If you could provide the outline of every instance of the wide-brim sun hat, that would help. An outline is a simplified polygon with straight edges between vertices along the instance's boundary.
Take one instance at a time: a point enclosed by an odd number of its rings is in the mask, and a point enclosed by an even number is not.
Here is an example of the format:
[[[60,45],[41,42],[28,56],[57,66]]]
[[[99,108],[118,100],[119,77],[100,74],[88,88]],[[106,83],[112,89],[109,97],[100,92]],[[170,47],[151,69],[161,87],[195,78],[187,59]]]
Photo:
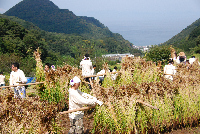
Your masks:
[[[180,52],[179,55],[180,56],[185,56],[185,53],[184,52]]]

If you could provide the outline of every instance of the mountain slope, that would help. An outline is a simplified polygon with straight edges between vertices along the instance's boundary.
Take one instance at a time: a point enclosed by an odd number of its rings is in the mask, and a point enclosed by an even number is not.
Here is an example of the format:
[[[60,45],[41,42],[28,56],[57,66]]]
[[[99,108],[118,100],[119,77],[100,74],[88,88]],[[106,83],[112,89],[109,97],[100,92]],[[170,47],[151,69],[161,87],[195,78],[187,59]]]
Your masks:
[[[19,3],[10,9],[6,12],[3,14],[10,16],[15,16],[22,19],[33,23],[43,30],[51,32],[53,32],[71,34],[78,34],[83,36],[86,37],[98,39],[98,38],[113,37],[116,39],[123,39],[122,35],[112,33],[111,31],[97,20],[91,17],[87,17],[77,16],[72,12],[67,9],[60,9],[52,2],[48,0],[23,0],[23,1]]]
[[[22,43],[17,42],[18,38],[17,38],[19,34],[15,34],[16,30],[12,31],[8,30],[6,30],[10,32],[5,32],[5,30],[1,29],[0,32],[0,43],[2,48],[4,48],[2,46],[12,46],[11,50],[6,49],[3,53],[13,52],[13,48],[17,45],[22,44],[21,45],[23,49],[30,48],[28,52],[33,52],[39,46],[37,45],[46,44],[48,45],[43,45],[39,47],[45,46],[44,48],[48,50],[49,53],[55,54],[62,57],[67,55],[73,57],[73,58],[82,57],[85,53],[89,53],[92,57],[101,57],[102,54],[111,53],[125,53],[129,52],[137,56],[141,55],[141,51],[134,49],[131,47],[131,43],[126,40],[117,40],[112,37],[108,37],[101,39],[92,39],[86,38],[82,36],[72,35],[74,34],[55,33],[49,32],[42,30],[30,22],[28,22],[13,16],[8,16],[0,14],[0,20],[6,20],[11,23],[11,24],[8,24],[3,21],[0,23],[0,27],[9,27],[13,24],[14,24],[12,29],[19,29],[18,26],[19,25],[28,31],[29,31],[27,35],[20,38],[21,41],[22,39]],[[24,57],[26,57],[28,53],[27,52],[26,54],[27,50],[24,50],[21,52],[19,51],[20,54],[23,53]],[[55,61],[60,58],[55,58],[55,56],[50,56],[50,57],[54,58]],[[47,53],[42,57],[46,58],[48,55]],[[3,49],[1,49],[0,47],[0,54]],[[24,45],[28,45],[25,48]],[[9,34],[13,33],[13,35]],[[31,46],[29,45],[34,44]],[[2,45],[1,43],[2,40]]]
[[[169,40],[162,44],[163,45],[172,45],[177,48],[181,50],[178,51],[183,51],[187,53],[189,55],[196,53],[200,53],[200,19],[197,20],[186,28],[184,29],[178,34],[173,37]]]
[[[181,31],[181,32],[174,36],[172,38],[162,44],[172,44],[176,42],[179,42],[185,38],[189,36],[192,31],[199,26],[200,26],[200,19],[197,20],[190,25],[186,28]]]

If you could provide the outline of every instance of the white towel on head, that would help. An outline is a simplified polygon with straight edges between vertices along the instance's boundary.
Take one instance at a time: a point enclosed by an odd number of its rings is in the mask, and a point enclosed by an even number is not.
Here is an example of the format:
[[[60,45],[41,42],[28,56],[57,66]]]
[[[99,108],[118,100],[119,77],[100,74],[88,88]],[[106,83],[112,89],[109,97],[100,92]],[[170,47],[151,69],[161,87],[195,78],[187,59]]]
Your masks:
[[[70,80],[70,85],[72,85],[73,87],[74,83],[80,83],[81,81],[76,75],[74,78]]]

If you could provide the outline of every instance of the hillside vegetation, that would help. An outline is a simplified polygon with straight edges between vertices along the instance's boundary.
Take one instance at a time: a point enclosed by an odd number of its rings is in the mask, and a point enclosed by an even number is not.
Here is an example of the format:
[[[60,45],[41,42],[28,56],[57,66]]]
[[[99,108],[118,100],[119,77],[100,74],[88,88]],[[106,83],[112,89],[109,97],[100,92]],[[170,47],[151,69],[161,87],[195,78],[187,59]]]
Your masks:
[[[0,15],[0,27],[3,27],[0,31],[0,42],[1,46],[0,50],[1,56],[1,71],[6,72],[10,72],[10,67],[12,62],[20,62],[20,65],[27,75],[31,75],[30,73],[34,71],[35,62],[33,58],[33,52],[39,47],[42,52],[41,58],[44,63],[48,62],[55,65],[60,65],[64,62],[69,63],[67,64],[78,66],[85,53],[89,53],[92,58],[97,57],[101,57],[102,54],[111,53],[125,53],[129,52],[136,55],[141,55],[141,51],[132,48],[130,42],[123,40],[117,40],[113,37],[107,37],[100,39],[89,39],[85,37],[78,35],[59,33],[45,32],[47,31],[42,30],[33,24],[29,22],[23,20],[12,16]],[[27,63],[29,63],[27,67]]]
[[[200,19],[197,20],[186,28],[181,31],[181,32],[174,36],[169,40],[164,43],[163,45],[172,45],[177,48],[180,50],[178,51],[186,51],[184,52],[192,54],[196,53],[200,53]]]
[[[3,14],[10,16],[15,16],[22,19],[33,23],[37,26],[43,30],[51,32],[63,33],[70,34],[77,34],[88,38],[92,38],[99,39],[107,37],[113,37],[118,40],[124,40],[122,36],[121,35],[112,33],[111,31],[96,19],[92,17],[80,16],[76,16],[73,12],[68,10],[69,9],[59,9],[54,3],[49,0],[23,0],[23,1],[19,3],[10,9],[6,12]]]
[[[180,33],[171,38],[171,39],[160,45],[158,45],[152,46],[148,52],[146,52],[145,57],[148,60],[154,61],[155,62],[162,61],[163,64],[166,64],[171,56],[171,47],[175,48],[176,53],[178,54],[182,51],[186,53],[187,59],[191,58],[191,56],[197,56],[195,57],[200,59],[200,19],[197,20],[186,28],[181,31]]]

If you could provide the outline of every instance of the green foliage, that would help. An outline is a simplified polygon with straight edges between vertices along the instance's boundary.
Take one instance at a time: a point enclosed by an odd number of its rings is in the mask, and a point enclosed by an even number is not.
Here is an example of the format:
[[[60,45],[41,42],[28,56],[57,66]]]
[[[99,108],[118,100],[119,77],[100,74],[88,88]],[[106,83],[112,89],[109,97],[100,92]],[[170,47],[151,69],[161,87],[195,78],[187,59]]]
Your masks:
[[[157,63],[158,61],[162,61],[163,63],[167,63],[167,62],[169,58],[171,53],[170,51],[170,47],[166,45],[158,46],[159,45],[155,45],[151,47],[147,53],[146,52],[144,59],[145,57],[148,61],[152,61]]]
[[[53,32],[71,34],[77,34],[91,39],[92,38],[96,39],[108,37],[115,37],[115,39],[123,39],[122,35],[112,33],[111,31],[96,19],[89,17],[83,16],[85,17],[79,16],[81,17],[77,16],[72,12],[67,9],[60,9],[52,2],[48,0],[42,0],[44,1],[36,0],[33,1],[29,0],[25,0],[10,9],[5,13],[3,14],[10,16],[15,16],[22,19],[33,23],[42,29],[46,31]]]
[[[35,64],[33,58],[33,53],[39,46],[41,53],[41,60],[45,63],[49,63],[55,65],[61,65],[65,63],[78,67],[81,60],[86,53],[90,54],[91,60],[92,58],[93,64],[97,64],[97,71],[101,70],[104,59],[100,58],[102,54],[111,53],[115,53],[119,52],[122,53],[129,52],[133,54],[141,54],[141,51],[132,48],[130,43],[122,38],[116,39],[113,37],[108,37],[100,39],[89,39],[82,36],[74,35],[71,34],[53,33],[43,31],[36,27],[32,24],[14,17],[4,16],[6,15],[0,15],[0,25],[3,29],[0,29],[0,43],[1,47],[0,49],[0,53],[5,54],[11,55],[16,55],[18,60],[6,60],[4,57],[2,63],[11,64],[6,62],[17,61],[16,62],[20,61],[20,65],[24,65],[27,61],[29,66],[25,69],[25,73],[30,76],[32,76],[35,69]],[[2,71],[10,72],[9,69],[1,68]],[[27,60],[23,60],[23,64],[21,60],[22,58]],[[24,28],[25,26],[28,30]],[[13,56],[9,58],[14,58]],[[32,62],[34,64],[29,64]]]
[[[169,40],[164,43],[164,45],[169,44],[173,44],[177,42],[179,42],[189,36],[190,33],[196,28],[200,25],[200,19],[197,20],[190,25],[186,28],[181,31],[181,32],[174,36]]]
[[[171,45],[176,48],[180,49],[180,50],[185,52],[187,56],[188,55],[192,55],[196,53],[200,53],[199,48],[199,46],[200,42],[199,44],[200,28],[200,19],[197,20],[189,26],[183,30],[178,34],[173,37],[162,45]]]
[[[16,16],[20,18],[33,23],[38,26],[42,29],[51,32],[58,32],[56,33],[52,33],[42,32],[42,38],[44,38],[48,45],[47,49],[52,52],[62,56],[70,55],[72,57],[76,59],[82,57],[85,53],[89,53],[93,57],[98,57],[106,53],[122,53],[129,52],[133,54],[137,53],[138,56],[141,55],[141,51],[132,48],[133,44],[126,40],[119,34],[113,34],[110,30],[97,20],[91,17],[82,17],[77,16],[70,11],[66,9],[62,10],[57,7],[54,3],[48,0],[41,1],[39,0],[29,1],[31,0],[24,0],[6,12],[5,15]],[[27,23],[19,23],[24,26],[27,26]],[[34,29],[38,29],[36,27],[32,26]],[[58,33],[66,33],[64,34],[56,34]],[[20,22],[18,19],[16,21]]]
[[[0,57],[0,71],[5,72],[3,73],[8,74],[12,71],[11,68],[11,64],[15,62],[18,62],[20,64],[20,68],[25,74],[25,76],[29,76],[30,77],[35,75],[35,63],[36,63],[33,57],[24,57],[26,58],[21,57],[16,54],[12,53],[7,53],[5,54],[1,54]]]

